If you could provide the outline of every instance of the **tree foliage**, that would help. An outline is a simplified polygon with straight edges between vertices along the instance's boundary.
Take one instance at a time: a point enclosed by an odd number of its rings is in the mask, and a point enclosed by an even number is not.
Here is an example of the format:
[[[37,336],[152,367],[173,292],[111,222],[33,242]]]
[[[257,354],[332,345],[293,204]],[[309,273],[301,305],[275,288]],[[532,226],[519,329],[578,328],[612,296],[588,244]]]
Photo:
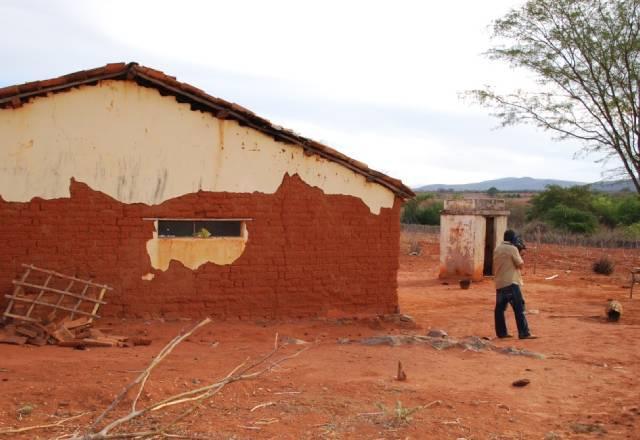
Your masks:
[[[587,233],[587,234],[595,232],[598,226],[598,220],[592,213],[560,204],[551,209],[546,213],[545,217],[555,228],[565,230],[574,233]]]
[[[529,214],[530,218],[538,218],[542,217],[549,211],[559,205],[562,205],[580,210],[586,211],[590,210],[593,195],[588,186],[577,186],[566,188],[556,185],[549,185],[546,190],[533,197],[531,201],[531,209]]]
[[[587,186],[577,186],[566,189],[556,185],[552,185],[532,198],[527,219],[543,221],[556,228],[576,233],[593,233],[600,225],[610,228],[619,227],[627,227],[640,222],[640,197],[633,194],[611,194],[594,192]],[[636,226],[630,229],[630,233],[636,231]]]
[[[503,61],[534,74],[539,86],[533,91],[520,90],[507,94],[499,94],[491,88],[471,91],[472,95],[483,104],[491,108],[504,125],[519,123],[531,123],[556,134],[559,139],[572,139],[581,141],[587,151],[598,152],[620,159],[625,174],[629,176],[640,194],[640,0],[528,0],[524,6],[513,10],[493,24],[493,38],[501,43],[487,51],[490,58]]]
[[[405,203],[401,216],[401,223],[432,225],[440,225],[440,212],[443,208],[443,202],[434,198],[432,194],[419,194],[419,195]]]

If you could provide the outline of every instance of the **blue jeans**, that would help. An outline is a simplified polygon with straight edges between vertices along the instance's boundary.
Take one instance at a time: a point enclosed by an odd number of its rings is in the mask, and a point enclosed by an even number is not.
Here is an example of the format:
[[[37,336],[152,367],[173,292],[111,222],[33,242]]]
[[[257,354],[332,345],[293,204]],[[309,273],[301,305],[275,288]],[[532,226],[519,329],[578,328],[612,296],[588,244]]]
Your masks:
[[[518,334],[520,338],[526,337],[530,335],[527,321],[524,312],[524,302],[520,286],[515,283],[510,285],[496,290],[496,302],[494,314],[495,320],[495,329],[497,337],[505,337],[508,333],[504,315],[508,304],[511,304],[515,317],[516,322],[518,329]]]

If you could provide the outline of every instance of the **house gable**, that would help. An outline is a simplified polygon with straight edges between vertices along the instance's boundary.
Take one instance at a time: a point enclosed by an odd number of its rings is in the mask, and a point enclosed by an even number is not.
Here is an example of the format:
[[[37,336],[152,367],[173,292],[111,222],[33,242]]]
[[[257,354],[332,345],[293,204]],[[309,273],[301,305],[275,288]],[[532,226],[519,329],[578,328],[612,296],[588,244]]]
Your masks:
[[[263,132],[240,124],[238,120],[217,118],[208,112],[194,111],[189,103],[179,103],[174,96],[162,96],[157,89],[143,86],[131,80],[107,80],[91,85],[82,85],[64,92],[31,99],[29,105],[0,109],[0,129],[4,135],[0,143],[0,195],[4,200],[25,202],[36,196],[47,199],[69,197],[69,183],[72,178],[125,203],[159,204],[172,198],[198,191],[249,193],[256,192],[273,194],[280,185],[284,176],[296,174],[309,185],[320,188],[327,194],[342,194],[360,198],[374,214],[393,206],[395,195],[393,191],[339,163],[308,152],[298,145],[277,141]]]

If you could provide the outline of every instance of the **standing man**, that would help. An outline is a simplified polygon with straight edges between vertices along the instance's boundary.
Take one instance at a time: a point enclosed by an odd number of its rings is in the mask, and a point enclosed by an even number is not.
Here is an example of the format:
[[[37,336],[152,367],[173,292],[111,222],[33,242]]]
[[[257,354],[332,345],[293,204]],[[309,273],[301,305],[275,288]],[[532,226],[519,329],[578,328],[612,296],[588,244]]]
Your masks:
[[[530,333],[524,311],[524,303],[521,288],[523,282],[521,272],[524,262],[517,248],[513,243],[516,237],[514,230],[506,230],[504,234],[504,241],[496,247],[493,257],[493,266],[495,275],[496,297],[496,302],[494,314],[496,335],[500,338],[508,338],[512,336],[508,334],[504,314],[508,304],[512,305],[520,339],[532,339],[537,338]]]

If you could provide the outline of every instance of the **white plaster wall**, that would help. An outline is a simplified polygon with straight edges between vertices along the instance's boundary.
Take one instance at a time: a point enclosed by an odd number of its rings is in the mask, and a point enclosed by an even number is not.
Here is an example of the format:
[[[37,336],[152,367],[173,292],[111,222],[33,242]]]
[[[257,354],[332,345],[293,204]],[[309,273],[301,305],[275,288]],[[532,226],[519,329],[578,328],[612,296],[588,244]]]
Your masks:
[[[475,216],[469,215],[441,215],[440,238],[440,264],[441,262],[440,276],[444,277],[456,275],[471,275],[473,272],[475,232]]]
[[[483,278],[485,252],[486,234],[486,218],[482,216],[474,216],[473,224],[474,228],[474,234],[473,238],[474,242],[473,266],[474,270],[474,281]]]
[[[440,239],[440,277],[461,276],[470,277],[475,281],[483,279],[485,237],[486,233],[486,219],[479,215],[445,214],[441,216]]]
[[[172,96],[162,97],[156,89],[142,87],[127,81],[105,81],[96,86],[85,86],[63,93],[53,94],[18,108],[0,110],[0,196],[7,201],[27,202],[34,197],[51,198],[69,197],[69,180],[73,178],[124,203],[142,202],[151,205],[195,191],[275,193],[285,174],[298,174],[308,185],[317,186],[328,194],[341,194],[359,197],[374,214],[393,206],[394,194],[389,190],[342,166],[316,156],[306,156],[300,147],[277,142],[262,133],[229,120],[220,120],[207,113],[192,111],[188,104],[179,104]]]

